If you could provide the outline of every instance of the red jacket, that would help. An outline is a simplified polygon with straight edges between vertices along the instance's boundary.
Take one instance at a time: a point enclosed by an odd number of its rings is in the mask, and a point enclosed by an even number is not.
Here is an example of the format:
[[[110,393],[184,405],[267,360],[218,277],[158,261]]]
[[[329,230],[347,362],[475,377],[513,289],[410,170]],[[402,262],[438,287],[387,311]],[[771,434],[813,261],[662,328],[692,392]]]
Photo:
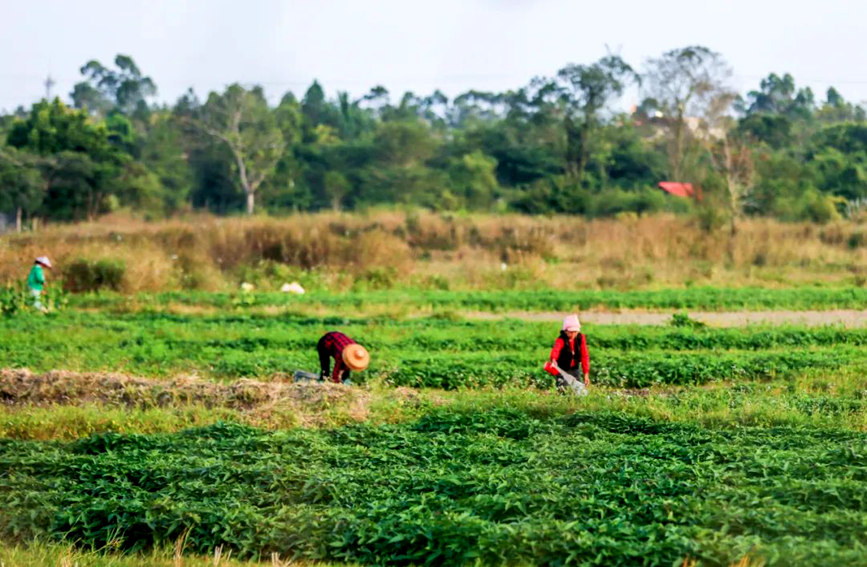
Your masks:
[[[569,369],[561,367],[561,369],[571,374],[577,369],[577,364],[576,359],[580,358],[581,367],[584,374],[588,374],[590,370],[590,364],[589,355],[586,343],[586,336],[582,333],[578,335],[580,338],[580,353],[576,353],[575,344],[574,339],[568,340],[561,336],[556,339],[552,349],[549,361],[545,366],[545,370],[555,376],[559,374],[550,361],[560,359],[562,348],[569,348],[573,354],[572,359],[572,365]]]
[[[342,333],[337,331],[333,331],[325,334],[320,340],[317,346],[320,356],[320,361],[323,366],[322,370],[326,373],[324,356],[329,356],[335,358],[335,363],[331,378],[334,383],[340,382],[342,374],[349,371],[342,358],[342,354],[345,347],[351,344],[357,344],[354,340]]]

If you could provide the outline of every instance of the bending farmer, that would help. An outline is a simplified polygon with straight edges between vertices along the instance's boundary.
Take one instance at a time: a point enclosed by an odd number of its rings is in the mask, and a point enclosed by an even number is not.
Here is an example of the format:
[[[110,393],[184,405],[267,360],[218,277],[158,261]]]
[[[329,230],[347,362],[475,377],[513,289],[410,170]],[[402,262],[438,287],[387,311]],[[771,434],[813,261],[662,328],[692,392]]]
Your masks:
[[[562,329],[552,348],[550,359],[545,366],[545,370],[556,377],[560,375],[558,369],[575,376],[577,371],[579,360],[583,374],[584,385],[589,387],[590,383],[589,375],[590,363],[585,336],[580,332],[581,326],[577,315],[569,315],[564,319]]]
[[[338,383],[342,381],[348,381],[351,370],[360,371],[366,369],[369,363],[369,354],[367,350],[345,334],[336,331],[332,331],[322,336],[317,345],[321,369],[320,379],[324,380],[330,371],[331,358],[335,359],[334,369],[331,378],[333,382]]]
[[[28,292],[33,299],[33,306],[40,311],[45,311],[45,308],[41,302],[41,297],[46,284],[44,268],[51,269],[52,267],[50,260],[45,256],[36,257],[34,264],[29,273],[27,280],[27,284]]]

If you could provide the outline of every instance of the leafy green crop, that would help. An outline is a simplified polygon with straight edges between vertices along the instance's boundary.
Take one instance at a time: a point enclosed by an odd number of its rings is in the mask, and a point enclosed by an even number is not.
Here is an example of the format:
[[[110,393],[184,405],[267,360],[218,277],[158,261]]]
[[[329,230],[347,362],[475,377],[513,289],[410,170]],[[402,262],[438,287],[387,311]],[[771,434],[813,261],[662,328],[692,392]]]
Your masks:
[[[268,377],[298,368],[316,369],[315,343],[324,331],[341,329],[367,346],[374,357],[370,369],[353,380],[458,390],[407,396],[399,389],[377,412],[400,406],[405,412],[376,421],[403,424],[268,432],[228,422],[161,436],[102,434],[67,443],[0,440],[0,541],[62,540],[86,547],[133,550],[169,545],[185,534],[188,551],[208,554],[219,545],[241,557],[285,556],[396,565],[682,565],[690,557],[702,565],[725,566],[746,556],[771,565],[863,565],[867,540],[867,434],[863,433],[863,361],[867,359],[867,329],[792,326],[719,329],[689,324],[653,327],[585,325],[594,383],[613,387],[688,386],[728,379],[727,388],[669,389],[660,397],[607,391],[576,401],[521,387],[553,385],[541,367],[557,334],[558,322],[464,320],[447,315],[423,318],[266,315],[249,310],[268,301],[288,305],[301,300],[282,296],[169,294],[148,299],[154,310],[95,312],[81,309],[89,300],[105,307],[115,296],[75,297],[77,306],[44,318],[21,313],[0,320],[0,367],[25,366],[35,370],[110,370],[157,377],[189,372],[213,378]],[[392,300],[456,310],[538,308],[543,295],[504,294],[502,304],[489,303],[496,295],[396,292]],[[246,419],[239,413],[181,414],[181,408],[165,407],[168,426],[156,424],[149,431],[176,430],[184,423],[210,423],[218,419]],[[18,404],[8,431],[21,431],[60,419],[51,406],[34,409]],[[390,299],[374,291],[372,295],[314,296],[332,314]],[[159,308],[168,301],[218,305],[226,311],[207,315],[183,315]],[[797,301],[841,304],[862,296],[800,290]],[[106,406],[84,405],[64,419],[84,421],[70,430],[84,433]],[[645,295],[584,295],[602,301],[674,301],[674,291]],[[719,300],[773,303],[790,292],[753,290]],[[712,290],[686,290],[683,302],[718,301]],[[125,427],[134,421],[122,406],[110,408]],[[846,374],[847,383],[833,382],[832,370]],[[664,416],[679,423],[655,421],[645,415]],[[355,392],[365,397],[383,388]],[[553,305],[568,296],[552,294]]]
[[[172,303],[223,308],[265,306],[322,306],[336,313],[346,313],[367,307],[388,305],[409,308],[427,308],[435,310],[472,310],[498,312],[530,310],[535,311],[570,311],[597,308],[636,308],[674,310],[686,309],[729,310],[845,308],[862,309],[867,305],[867,287],[802,287],[775,289],[748,287],[737,288],[691,287],[682,289],[618,291],[608,290],[547,290],[447,291],[406,288],[397,290],[373,290],[338,293],[313,291],[303,296],[264,292],[245,294],[194,292],[172,292],[138,295],[135,299],[138,304],[157,307]],[[73,305],[90,308],[105,308],[129,302],[129,297],[115,294],[76,295]]]
[[[298,430],[269,433],[228,423],[171,435],[99,435],[71,443],[0,442],[0,532],[7,537],[61,537],[88,546],[117,545],[124,549],[141,549],[173,540],[186,530],[188,550],[206,553],[220,544],[246,557],[271,553],[377,564],[488,565],[679,565],[685,557],[699,558],[704,565],[726,565],[748,554],[776,565],[863,565],[867,516],[867,434],[830,431],[752,428],[720,430],[667,423],[611,412],[548,416],[503,408],[476,412],[442,410],[403,426],[358,426],[322,431]]]
[[[190,371],[217,378],[266,377],[300,368],[317,369],[316,341],[326,331],[339,328],[363,343],[374,354],[370,369],[354,378],[357,382],[379,377],[391,384],[448,388],[514,385],[551,386],[551,378],[541,369],[557,334],[557,324],[520,321],[449,321],[436,318],[396,320],[381,317],[362,320],[237,314],[198,316],[157,313],[109,314],[65,311],[52,318],[24,317],[0,321],[0,367],[26,366],[39,372],[53,369],[122,371],[142,375],[169,375]],[[867,356],[867,329],[789,327],[728,329],[663,327],[612,327],[588,325],[585,330],[591,355],[592,379],[598,383],[614,386],[640,387],[655,384],[697,384],[724,379],[747,380],[792,376],[809,368],[835,369],[851,365]]]
[[[619,387],[643,387],[662,384],[681,385],[701,384],[721,380],[750,380],[789,376],[809,368],[836,368],[863,358],[865,354],[860,350],[836,349],[832,351],[801,351],[710,353],[618,353],[599,350],[591,361],[591,376],[596,383]],[[551,378],[539,369],[538,357],[517,354],[493,355],[483,353],[449,354],[404,356],[396,369],[386,374],[388,382],[397,385],[451,389],[461,387],[501,386],[508,384],[543,385],[550,384]]]

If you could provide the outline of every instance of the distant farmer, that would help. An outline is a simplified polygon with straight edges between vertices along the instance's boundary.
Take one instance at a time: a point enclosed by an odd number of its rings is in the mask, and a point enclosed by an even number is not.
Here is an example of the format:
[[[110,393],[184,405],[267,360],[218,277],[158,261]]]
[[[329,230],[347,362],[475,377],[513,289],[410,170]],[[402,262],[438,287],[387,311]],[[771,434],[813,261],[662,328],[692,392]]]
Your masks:
[[[335,331],[331,331],[322,336],[317,345],[321,368],[320,379],[325,380],[329,374],[331,358],[336,359],[331,379],[335,383],[348,381],[351,371],[362,371],[368,367],[370,357],[368,351],[345,334]]]
[[[579,362],[583,375],[584,387],[590,385],[589,373],[590,363],[585,337],[581,332],[581,324],[576,314],[565,317],[559,337],[555,341],[548,361],[544,369],[558,379],[558,387],[563,388],[561,370],[572,376],[577,376]]]
[[[28,291],[33,299],[33,306],[40,311],[46,310],[41,301],[41,297],[46,283],[44,269],[53,269],[50,260],[45,256],[36,257],[34,264],[29,273],[27,280],[27,285]]]

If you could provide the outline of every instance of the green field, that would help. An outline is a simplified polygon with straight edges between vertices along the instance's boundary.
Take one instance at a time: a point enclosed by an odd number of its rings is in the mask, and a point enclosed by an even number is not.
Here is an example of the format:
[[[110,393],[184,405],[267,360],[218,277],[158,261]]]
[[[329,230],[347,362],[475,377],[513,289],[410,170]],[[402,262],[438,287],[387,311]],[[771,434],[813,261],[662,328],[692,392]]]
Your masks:
[[[321,334],[338,327],[361,339],[375,354],[370,370],[356,378],[360,380],[382,379],[386,384],[446,388],[490,386],[543,386],[550,381],[540,369],[557,334],[557,324],[509,319],[498,321],[470,321],[433,318],[394,319],[390,317],[351,318],[245,314],[191,315],[146,312],[119,314],[68,311],[51,317],[13,318],[0,321],[0,367],[27,367],[40,372],[53,369],[117,371],[150,376],[170,376],[187,371],[222,380],[242,377],[267,378],[299,368],[317,370],[315,343]],[[867,329],[776,327],[729,329],[587,325],[586,330],[593,353],[592,378],[601,385],[635,388],[655,385],[698,384],[726,379],[747,380],[791,376],[805,369],[838,369],[867,359]]]
[[[280,307],[303,310],[318,308],[337,314],[381,307],[389,307],[411,312],[421,310],[452,311],[476,310],[485,312],[586,310],[595,308],[618,309],[661,309],[744,310],[777,309],[801,310],[810,309],[864,309],[867,304],[867,287],[824,287],[819,285],[811,287],[780,288],[736,287],[730,288],[708,287],[690,287],[679,289],[616,291],[587,289],[571,291],[540,289],[481,291],[457,291],[405,288],[381,290],[367,289],[342,293],[316,291],[300,296],[272,292],[250,293],[165,292],[161,293],[144,293],[133,296],[108,293],[78,295],[70,298],[71,304],[76,307],[124,310],[129,309],[159,309],[171,305],[181,305],[220,308]]]
[[[591,356],[592,394],[578,399],[558,394],[542,366],[557,333],[558,323],[520,319],[512,312],[542,310],[543,295],[473,294],[408,290],[404,292],[307,296],[178,293],[149,296],[74,296],[65,310],[44,317],[23,313],[0,320],[0,375],[0,562],[47,565],[73,555],[83,565],[168,564],[177,545],[196,564],[209,564],[216,548],[237,560],[266,561],[275,558],[369,565],[863,565],[867,559],[867,329],[787,325],[716,328],[698,325],[681,314],[664,326],[584,325]],[[776,291],[686,290],[674,306],[675,291],[600,294],[597,305],[639,308],[864,308],[857,291],[808,288]],[[338,328],[362,341],[374,354],[370,370],[353,376],[354,385],[293,385],[287,378],[295,368],[316,369],[315,343],[322,332]],[[461,315],[474,310],[501,312],[505,318],[479,320]]]

